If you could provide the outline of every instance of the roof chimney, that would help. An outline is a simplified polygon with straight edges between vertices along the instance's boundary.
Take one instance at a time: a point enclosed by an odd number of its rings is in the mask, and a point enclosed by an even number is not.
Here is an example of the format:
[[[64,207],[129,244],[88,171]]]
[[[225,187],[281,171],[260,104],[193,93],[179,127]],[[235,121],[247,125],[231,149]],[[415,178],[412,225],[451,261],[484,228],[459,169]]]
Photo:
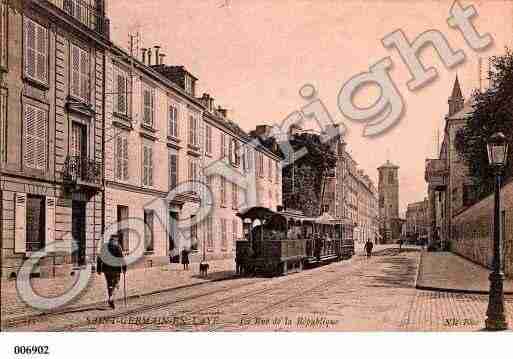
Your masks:
[[[154,45],[155,51],[155,65],[159,65],[159,60],[160,56],[159,55],[161,46],[157,45],[155,47]]]
[[[151,62],[152,54],[151,48],[148,48],[148,61],[147,65],[150,66],[151,66]]]
[[[141,49],[142,53],[142,61],[145,65],[146,63],[146,57],[147,49],[145,48],[143,48]]]
[[[160,65],[164,64],[164,59],[166,55],[164,54],[159,54],[159,64],[162,64]]]
[[[223,108],[220,106],[219,105],[217,110],[219,114],[220,114],[222,118],[227,118],[227,109]]]

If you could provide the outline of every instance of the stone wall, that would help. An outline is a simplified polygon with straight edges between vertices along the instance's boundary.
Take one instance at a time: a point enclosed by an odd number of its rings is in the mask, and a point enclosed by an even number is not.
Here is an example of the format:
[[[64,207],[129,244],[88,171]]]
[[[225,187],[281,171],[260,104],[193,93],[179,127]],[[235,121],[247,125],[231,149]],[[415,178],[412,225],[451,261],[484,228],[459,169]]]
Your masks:
[[[456,253],[475,262],[490,268],[493,257],[493,222],[494,196],[490,195],[479,202],[468,208],[453,218],[452,233],[452,250]],[[503,245],[503,254],[504,270],[507,276],[513,277],[513,181],[509,181],[501,190],[501,215],[503,219],[502,235]]]

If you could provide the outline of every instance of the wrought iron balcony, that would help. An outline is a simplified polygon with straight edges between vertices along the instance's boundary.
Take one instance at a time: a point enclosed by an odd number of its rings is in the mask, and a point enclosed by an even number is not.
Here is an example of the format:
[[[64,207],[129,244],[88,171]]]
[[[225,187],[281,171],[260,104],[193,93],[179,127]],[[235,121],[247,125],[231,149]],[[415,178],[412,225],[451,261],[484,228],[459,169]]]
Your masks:
[[[91,30],[107,38],[110,36],[109,25],[109,19],[104,16],[104,9],[98,6],[99,1],[71,0],[46,0],[69,15]]]
[[[102,164],[95,160],[80,156],[67,156],[65,161],[63,178],[65,182],[75,185],[80,185],[98,188],[102,186]]]

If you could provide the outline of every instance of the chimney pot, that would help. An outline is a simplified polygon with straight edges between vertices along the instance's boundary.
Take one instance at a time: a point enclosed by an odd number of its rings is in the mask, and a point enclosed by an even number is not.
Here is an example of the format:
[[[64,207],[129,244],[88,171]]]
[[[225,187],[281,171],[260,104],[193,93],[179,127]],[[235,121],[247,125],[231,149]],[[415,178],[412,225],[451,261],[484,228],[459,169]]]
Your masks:
[[[160,55],[159,57],[160,49],[161,47],[157,45],[155,47],[154,45],[155,51],[155,65],[159,65],[159,63]]]
[[[150,66],[151,66],[152,52],[150,47],[148,50],[148,61],[147,65]]]
[[[145,65],[146,63],[146,57],[147,49],[145,48],[143,48],[141,49],[142,53],[142,61]]]
[[[166,55],[164,54],[159,54],[159,64],[162,64],[160,65],[164,64],[164,59]]]

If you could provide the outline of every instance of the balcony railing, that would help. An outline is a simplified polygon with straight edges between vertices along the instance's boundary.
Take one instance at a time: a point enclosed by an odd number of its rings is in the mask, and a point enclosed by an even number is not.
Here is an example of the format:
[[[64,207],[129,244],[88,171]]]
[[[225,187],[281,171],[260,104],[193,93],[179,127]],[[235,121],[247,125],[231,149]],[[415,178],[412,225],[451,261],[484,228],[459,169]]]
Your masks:
[[[104,15],[103,10],[92,4],[96,4],[96,0],[92,1],[78,0],[47,0],[51,3],[90,29],[102,35],[107,38],[109,38],[109,20]]]
[[[96,187],[102,185],[102,166],[100,162],[81,156],[68,156],[65,161],[64,168],[64,174],[63,176],[65,181],[75,184],[91,185]]]

